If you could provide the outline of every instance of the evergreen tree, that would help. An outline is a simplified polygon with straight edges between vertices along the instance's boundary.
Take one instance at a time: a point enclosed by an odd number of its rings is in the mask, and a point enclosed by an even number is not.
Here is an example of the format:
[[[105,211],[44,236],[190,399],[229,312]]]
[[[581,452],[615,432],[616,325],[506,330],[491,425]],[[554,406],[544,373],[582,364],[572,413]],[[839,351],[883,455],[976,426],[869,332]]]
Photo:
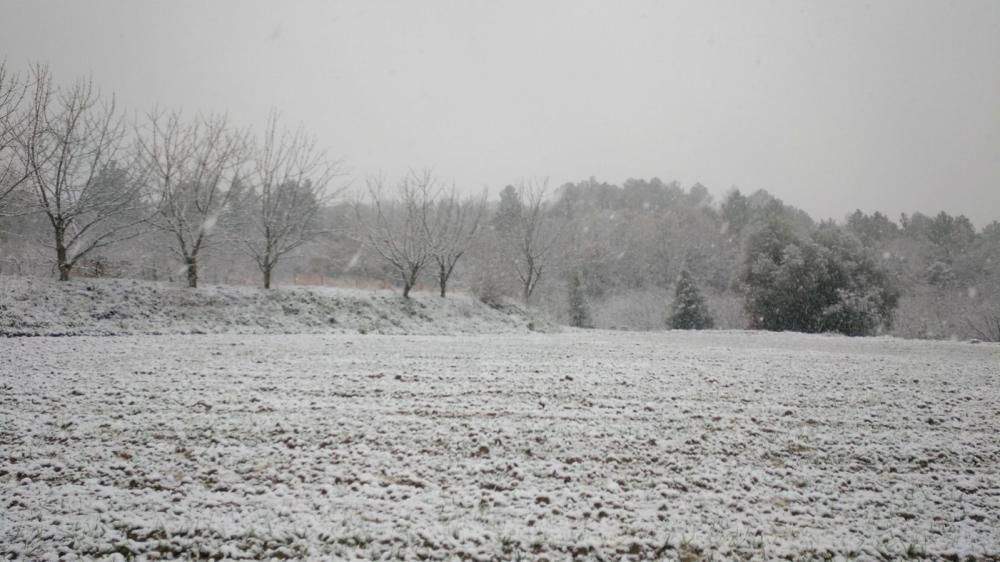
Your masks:
[[[671,306],[671,312],[669,320],[670,326],[675,329],[708,329],[713,327],[714,323],[704,298],[688,270],[682,270],[675,289],[675,298]]]
[[[811,234],[798,235],[782,220],[775,218],[748,239],[747,255],[742,279],[746,288],[746,308],[752,328],[778,331],[821,332],[837,332],[852,336],[875,334],[880,328],[891,326],[893,311],[898,303],[898,294],[891,279],[859,241],[832,224],[825,224]]]
[[[570,276],[568,284],[568,295],[569,315],[570,325],[574,327],[588,328],[592,326],[589,310],[586,302],[580,274],[575,273]]]

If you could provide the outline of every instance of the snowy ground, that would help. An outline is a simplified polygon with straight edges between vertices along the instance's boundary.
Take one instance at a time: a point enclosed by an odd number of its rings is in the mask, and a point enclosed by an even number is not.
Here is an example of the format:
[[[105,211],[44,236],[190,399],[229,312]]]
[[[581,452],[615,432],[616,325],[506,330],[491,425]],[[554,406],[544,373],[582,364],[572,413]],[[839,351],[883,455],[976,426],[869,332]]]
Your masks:
[[[749,333],[654,333],[568,332],[509,336],[233,335],[0,339],[0,552],[8,557],[243,558],[567,559],[856,558],[924,556],[937,558],[1000,557],[1000,349],[998,345]]]
[[[469,295],[451,294],[443,300],[434,293],[419,292],[406,301],[397,292],[318,287],[281,287],[270,290],[235,286],[207,286],[194,289],[163,283],[121,279],[75,279],[67,283],[49,279],[0,275],[0,336],[104,336],[219,333],[262,334],[312,333],[317,334],[345,333],[446,335],[451,334],[518,333],[554,328],[543,319],[533,317],[516,305],[509,305],[500,310],[489,307]]]

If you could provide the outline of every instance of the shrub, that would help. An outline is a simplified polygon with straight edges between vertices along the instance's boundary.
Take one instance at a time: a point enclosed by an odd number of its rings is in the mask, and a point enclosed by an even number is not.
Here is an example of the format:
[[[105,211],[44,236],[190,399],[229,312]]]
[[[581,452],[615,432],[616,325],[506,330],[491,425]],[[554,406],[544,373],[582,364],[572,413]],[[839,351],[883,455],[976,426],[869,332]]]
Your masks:
[[[996,311],[983,313],[976,319],[970,318],[966,321],[970,331],[976,339],[989,342],[1000,342],[1000,310]]]
[[[483,274],[476,277],[470,289],[473,294],[479,301],[492,308],[497,309],[501,309],[504,305],[504,296],[502,288],[500,284],[495,277],[487,274]]]
[[[799,236],[788,225],[778,220],[773,220],[749,238],[742,280],[746,289],[746,306],[751,328],[811,332],[837,332],[852,336],[873,334],[891,325],[893,311],[898,304],[899,294],[886,273],[859,241],[831,225],[824,225],[811,235]]]

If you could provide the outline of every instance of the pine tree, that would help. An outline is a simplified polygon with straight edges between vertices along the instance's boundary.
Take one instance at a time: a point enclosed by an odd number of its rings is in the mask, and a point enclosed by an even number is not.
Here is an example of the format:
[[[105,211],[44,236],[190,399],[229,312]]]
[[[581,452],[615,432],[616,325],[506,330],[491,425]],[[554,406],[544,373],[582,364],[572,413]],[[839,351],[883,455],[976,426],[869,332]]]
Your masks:
[[[708,329],[713,327],[714,323],[704,298],[694,281],[690,273],[685,269],[681,273],[676,286],[675,298],[671,306],[671,312],[669,320],[670,326],[675,329]]]
[[[568,300],[570,321],[570,325],[574,327],[589,328],[592,324],[579,273],[575,273],[571,275],[568,284]]]

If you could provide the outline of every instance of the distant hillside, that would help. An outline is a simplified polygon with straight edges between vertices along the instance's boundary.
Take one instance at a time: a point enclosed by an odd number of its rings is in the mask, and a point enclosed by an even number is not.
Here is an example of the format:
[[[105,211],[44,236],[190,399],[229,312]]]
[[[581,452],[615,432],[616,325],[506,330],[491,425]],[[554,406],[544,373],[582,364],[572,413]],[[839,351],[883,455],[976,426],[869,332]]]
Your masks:
[[[279,288],[268,291],[247,287],[214,286],[192,289],[161,283],[130,280],[79,279],[63,283],[39,278],[0,276],[0,336],[117,335],[208,333],[252,333],[256,334],[335,333],[427,334],[502,333],[527,332],[532,321],[527,312],[514,305],[497,310],[465,295],[452,295],[444,299],[432,294],[416,294],[408,302],[393,292],[327,288]]]

